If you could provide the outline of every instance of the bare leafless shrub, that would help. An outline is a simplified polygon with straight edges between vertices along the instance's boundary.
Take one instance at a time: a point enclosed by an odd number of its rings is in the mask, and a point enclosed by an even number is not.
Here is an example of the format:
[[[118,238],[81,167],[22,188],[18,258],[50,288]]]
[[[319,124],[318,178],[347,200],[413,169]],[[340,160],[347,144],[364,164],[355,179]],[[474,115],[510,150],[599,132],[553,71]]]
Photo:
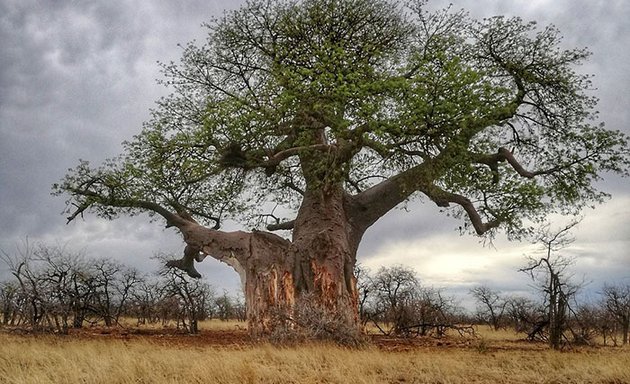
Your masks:
[[[596,307],[597,306],[584,304],[579,306],[573,314],[574,315],[570,320],[568,327],[572,335],[572,344],[577,345],[593,345],[600,329],[601,309]]]
[[[454,299],[445,295],[443,291],[435,288],[422,286],[416,273],[413,269],[400,265],[388,267],[382,267],[373,276],[365,269],[359,275],[359,312],[364,324],[371,323],[383,334],[404,337],[431,336],[442,337],[448,329],[463,330],[460,324]]]

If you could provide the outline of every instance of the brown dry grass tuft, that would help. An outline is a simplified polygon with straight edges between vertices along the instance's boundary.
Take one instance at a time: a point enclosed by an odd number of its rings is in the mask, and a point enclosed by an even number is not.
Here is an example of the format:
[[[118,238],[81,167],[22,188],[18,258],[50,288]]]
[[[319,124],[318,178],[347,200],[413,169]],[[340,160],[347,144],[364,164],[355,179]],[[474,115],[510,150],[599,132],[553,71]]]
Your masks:
[[[392,352],[374,347],[355,350],[320,344],[281,348],[265,344],[208,345],[209,334],[196,337],[177,336],[163,337],[159,335],[126,337],[96,334],[64,337],[48,336],[24,336],[0,333],[0,382],[9,384],[54,383],[265,383],[552,383],[630,383],[630,348],[601,348],[556,352],[541,348],[518,348],[516,342],[492,339],[497,335],[491,333],[469,343],[470,347],[437,346],[429,344]],[[214,336],[228,335],[228,330],[219,330]]]

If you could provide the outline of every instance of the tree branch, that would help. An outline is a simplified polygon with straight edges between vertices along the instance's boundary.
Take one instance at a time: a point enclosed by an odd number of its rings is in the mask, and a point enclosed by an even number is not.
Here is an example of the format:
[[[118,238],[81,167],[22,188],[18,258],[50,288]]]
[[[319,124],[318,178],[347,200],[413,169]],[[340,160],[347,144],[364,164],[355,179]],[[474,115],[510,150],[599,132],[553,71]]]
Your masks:
[[[259,164],[259,166],[264,167],[270,167],[278,165],[284,160],[290,157],[297,155],[302,152],[308,150],[328,151],[336,147],[328,144],[314,144],[316,145],[303,146],[290,148],[279,152],[269,157],[269,159],[264,161]]]
[[[498,219],[497,219],[484,223],[478,211],[469,199],[464,196],[454,193],[445,191],[434,185],[432,185],[421,191],[426,195],[440,207],[449,207],[451,203],[457,204],[461,206],[467,214],[477,234],[482,235],[488,231],[499,226],[502,222]]]
[[[91,206],[95,204],[101,204],[99,205],[121,208],[138,208],[148,210],[156,213],[163,217],[167,222],[167,227],[174,226],[180,226],[183,222],[192,220],[192,217],[184,219],[181,215],[176,214],[156,203],[142,200],[124,199],[119,199],[112,197],[104,197],[93,191],[90,191],[86,189],[70,188],[67,190],[75,195],[84,196],[88,198],[84,203],[77,206],[77,210],[68,217],[67,223],[69,223]]]
[[[524,168],[516,158],[512,152],[506,148],[501,147],[496,154],[488,155],[476,155],[475,162],[488,165],[495,175],[494,181],[498,183],[498,164],[505,161],[521,176],[530,179],[542,175],[549,175],[567,168],[586,160],[590,158],[590,155],[586,155],[568,163],[559,165],[548,169],[534,171],[530,171]]]
[[[285,230],[291,230],[293,229],[295,224],[295,220],[289,220],[291,221],[287,221],[279,223],[272,224],[268,224],[266,228],[270,231]]]
[[[469,199],[464,196],[446,191],[434,185],[432,181],[435,175],[432,175],[431,163],[423,163],[404,172],[390,178],[355,196],[349,197],[353,224],[359,229],[364,231],[386,213],[405,200],[416,191],[422,192],[439,206],[448,207],[452,203],[460,205],[467,214],[477,234],[481,235],[500,225],[501,221],[497,219],[484,223],[476,208]]]
[[[389,178],[354,196],[348,196],[347,201],[349,210],[350,220],[357,230],[362,233],[384,215],[399,204],[406,200],[412,194],[418,190],[418,185],[429,180],[433,180],[431,173],[430,160]]]

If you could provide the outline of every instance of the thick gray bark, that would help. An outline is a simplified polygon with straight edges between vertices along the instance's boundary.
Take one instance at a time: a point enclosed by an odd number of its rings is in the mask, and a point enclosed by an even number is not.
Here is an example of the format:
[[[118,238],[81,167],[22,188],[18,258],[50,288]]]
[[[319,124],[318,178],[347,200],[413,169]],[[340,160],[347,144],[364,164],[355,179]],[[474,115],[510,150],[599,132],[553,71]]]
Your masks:
[[[346,211],[347,201],[344,191],[340,189],[324,192],[320,190],[307,192],[295,222],[292,241],[284,239],[274,234],[260,231],[248,232],[227,232],[206,228],[192,221],[172,218],[171,222],[179,228],[187,245],[183,258],[170,262],[171,266],[184,269],[192,276],[197,276],[193,261],[201,261],[207,255],[230,265],[238,272],[244,285],[244,290],[250,334],[255,337],[269,335],[280,322],[284,322],[283,326],[294,326],[292,314],[301,297],[307,296],[314,299],[318,307],[329,312],[351,327],[359,328],[356,281],[353,273],[360,234],[350,226]]]

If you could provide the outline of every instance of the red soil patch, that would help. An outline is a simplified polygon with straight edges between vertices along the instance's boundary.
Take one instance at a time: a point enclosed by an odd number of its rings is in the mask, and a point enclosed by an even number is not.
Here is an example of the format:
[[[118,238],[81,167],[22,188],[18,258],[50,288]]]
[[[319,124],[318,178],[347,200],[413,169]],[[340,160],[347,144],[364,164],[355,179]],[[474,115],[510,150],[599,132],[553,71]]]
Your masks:
[[[86,338],[107,338],[129,340],[142,340],[165,345],[198,346],[210,346],[239,348],[255,344],[244,329],[224,330],[202,330],[196,334],[189,334],[181,330],[174,328],[153,329],[147,328],[87,328],[83,330],[75,330],[71,332],[71,337]]]
[[[192,335],[176,328],[160,328],[86,327],[81,329],[71,329],[68,335],[59,335],[60,338],[87,339],[140,340],[167,346],[186,347],[217,347],[235,349],[247,348],[265,342],[251,339],[245,328],[237,328],[226,330],[203,329],[197,334]],[[548,348],[542,343],[534,343],[516,340],[504,341],[499,343],[493,342],[486,345],[479,339],[474,338],[452,337],[436,338],[430,337],[400,338],[382,335],[368,335],[369,343],[381,350],[391,352],[399,352],[423,349],[475,349],[481,352],[491,352],[501,350],[538,350]],[[10,329],[4,328],[5,332],[21,334],[27,336],[37,336],[42,334],[23,329]]]

